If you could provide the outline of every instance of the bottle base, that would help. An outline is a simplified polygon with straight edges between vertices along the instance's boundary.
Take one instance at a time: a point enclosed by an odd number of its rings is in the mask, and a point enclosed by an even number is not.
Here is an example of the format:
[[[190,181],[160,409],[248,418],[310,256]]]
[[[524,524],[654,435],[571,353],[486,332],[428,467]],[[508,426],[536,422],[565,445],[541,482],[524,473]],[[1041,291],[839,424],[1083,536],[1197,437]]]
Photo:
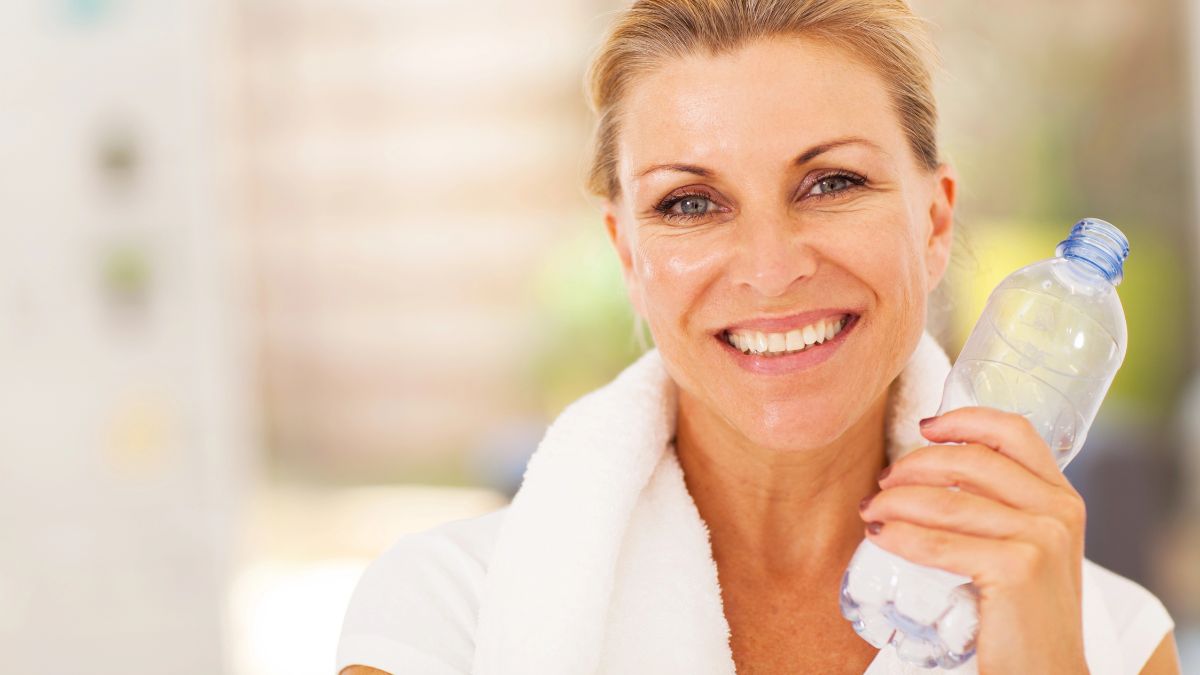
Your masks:
[[[920,567],[865,541],[843,577],[839,602],[843,617],[850,621],[857,634],[876,648],[883,649],[891,645],[902,661],[926,668],[955,669],[974,656],[977,615],[974,590],[968,578]]]

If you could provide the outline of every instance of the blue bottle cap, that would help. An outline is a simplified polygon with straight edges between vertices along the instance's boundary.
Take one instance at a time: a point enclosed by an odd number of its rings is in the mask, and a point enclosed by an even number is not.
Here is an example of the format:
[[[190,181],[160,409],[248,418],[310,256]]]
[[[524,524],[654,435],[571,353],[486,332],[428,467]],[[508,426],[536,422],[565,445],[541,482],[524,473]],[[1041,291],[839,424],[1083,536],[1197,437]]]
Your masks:
[[[1093,218],[1086,218],[1074,224],[1067,239],[1060,242],[1056,248],[1056,255],[1084,263],[1094,268],[1115,286],[1119,284],[1123,277],[1123,264],[1129,253],[1129,241],[1117,227],[1106,221]]]

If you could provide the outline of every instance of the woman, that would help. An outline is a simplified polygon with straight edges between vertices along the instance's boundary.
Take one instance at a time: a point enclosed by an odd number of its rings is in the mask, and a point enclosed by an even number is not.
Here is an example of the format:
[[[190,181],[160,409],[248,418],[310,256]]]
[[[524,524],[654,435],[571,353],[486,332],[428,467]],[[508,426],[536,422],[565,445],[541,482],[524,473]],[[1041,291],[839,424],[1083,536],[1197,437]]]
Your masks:
[[[636,313],[649,327],[657,346],[610,384],[570,406],[547,432],[510,507],[404,539],[366,572],[345,619],[338,666],[348,673],[834,673],[917,672],[859,638],[837,609],[840,577],[863,536],[914,561],[973,577],[980,592],[977,655],[957,673],[1178,673],[1170,618],[1156,598],[1137,585],[1083,559],[1084,503],[1055,466],[1048,448],[1022,417],[982,408],[961,409],[917,425],[917,418],[934,413],[949,363],[924,329],[927,297],[944,275],[951,246],[957,177],[937,153],[927,37],[902,0],[639,0],[617,21],[589,71],[592,101],[599,120],[589,188],[603,199],[603,216]]]

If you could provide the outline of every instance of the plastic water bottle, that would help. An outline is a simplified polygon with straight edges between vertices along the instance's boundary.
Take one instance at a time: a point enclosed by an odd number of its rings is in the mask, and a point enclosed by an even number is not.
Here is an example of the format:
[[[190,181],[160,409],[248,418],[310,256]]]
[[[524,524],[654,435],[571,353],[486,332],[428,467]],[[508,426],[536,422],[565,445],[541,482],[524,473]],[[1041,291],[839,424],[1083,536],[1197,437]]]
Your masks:
[[[947,378],[938,415],[965,406],[986,406],[1022,414],[1035,425],[1062,470],[1081,448],[1089,428],[1126,352],[1127,331],[1123,310],[1115,288],[1122,280],[1122,268],[1129,251],[1127,238],[1109,222],[1087,218],[1074,225],[1067,239],[1058,245],[1055,257],[1018,269],[997,286]],[[891,643],[902,660],[925,667],[955,668],[973,657],[978,626],[977,594],[969,577],[914,564],[864,539],[843,576],[840,599],[842,613],[859,635],[880,649]]]

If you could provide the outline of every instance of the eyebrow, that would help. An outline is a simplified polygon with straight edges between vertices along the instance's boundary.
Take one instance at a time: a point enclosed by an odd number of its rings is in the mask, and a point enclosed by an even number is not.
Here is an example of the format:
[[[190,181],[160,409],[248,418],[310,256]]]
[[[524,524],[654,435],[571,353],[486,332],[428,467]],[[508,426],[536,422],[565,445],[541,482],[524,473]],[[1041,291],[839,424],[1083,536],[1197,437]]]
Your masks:
[[[800,166],[833,149],[848,145],[864,145],[881,152],[881,148],[875,142],[859,137],[846,137],[822,143],[811,147],[800,154],[792,160],[791,166]],[[652,165],[638,172],[635,177],[640,179],[651,173],[662,171],[672,171],[692,174],[704,177],[711,177],[714,171],[697,165],[675,163]]]

